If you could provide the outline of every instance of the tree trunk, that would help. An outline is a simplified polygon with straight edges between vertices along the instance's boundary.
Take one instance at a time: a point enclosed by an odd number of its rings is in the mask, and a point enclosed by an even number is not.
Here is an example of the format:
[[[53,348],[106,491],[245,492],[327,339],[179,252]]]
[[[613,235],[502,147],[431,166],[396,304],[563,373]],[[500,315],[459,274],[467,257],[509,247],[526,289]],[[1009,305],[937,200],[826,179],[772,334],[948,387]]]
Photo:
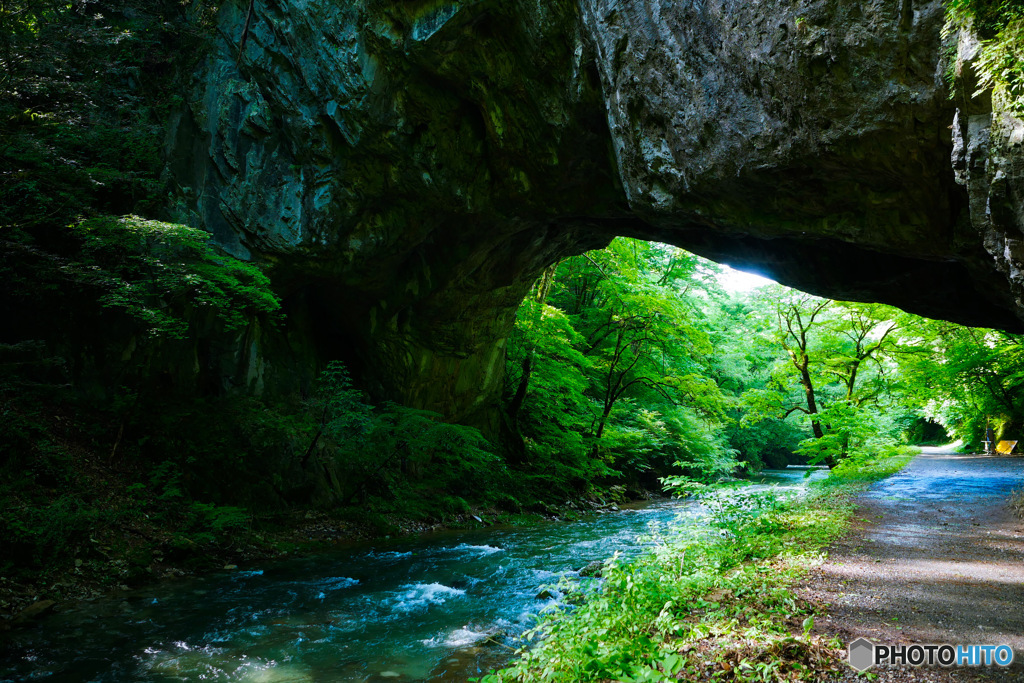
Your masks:
[[[531,349],[522,361],[522,375],[516,392],[509,404],[507,410],[511,426],[514,430],[518,430],[518,415],[526,396],[532,369],[533,359],[535,351]]]
[[[805,398],[811,420],[812,430],[815,438],[819,439],[823,437],[824,433],[819,420],[815,417],[818,413],[815,394],[808,367],[808,359],[804,356],[800,371],[801,383],[805,392]]]
[[[522,375],[516,392],[512,400],[509,404],[507,410],[512,429],[518,432],[518,415],[526,397],[536,352],[536,344],[531,343],[522,362]],[[538,304],[531,325],[531,330],[536,328],[543,313],[543,309],[552,286],[557,266],[557,262],[545,269],[538,284],[535,297]]]
[[[600,439],[601,437],[611,410],[610,404],[603,412],[598,425],[598,428],[595,433],[595,439]]]
[[[598,443],[603,433],[613,405],[607,405],[603,411],[601,418],[599,420],[597,429],[595,432],[595,441],[590,454],[590,458],[596,458],[599,451]]]

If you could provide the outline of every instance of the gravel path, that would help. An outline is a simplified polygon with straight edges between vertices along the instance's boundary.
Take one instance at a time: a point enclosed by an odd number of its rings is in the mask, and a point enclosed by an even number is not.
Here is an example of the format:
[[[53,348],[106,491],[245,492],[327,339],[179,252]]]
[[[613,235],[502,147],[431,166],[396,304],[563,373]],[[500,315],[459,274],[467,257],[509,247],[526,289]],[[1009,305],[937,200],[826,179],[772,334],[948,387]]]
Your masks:
[[[819,605],[828,616],[819,619],[815,631],[838,636],[845,644],[861,636],[883,644],[939,643],[962,644],[1010,644],[1015,650],[1014,664],[1010,668],[990,667],[949,669],[902,667],[869,670],[883,681],[1024,681],[1024,522],[1015,516],[1007,502],[1012,490],[1024,487],[1024,458],[955,454],[927,448],[902,472],[876,484],[862,496],[852,531],[830,549],[828,561],[810,576],[802,590],[803,597]],[[854,680],[852,669],[844,679]]]

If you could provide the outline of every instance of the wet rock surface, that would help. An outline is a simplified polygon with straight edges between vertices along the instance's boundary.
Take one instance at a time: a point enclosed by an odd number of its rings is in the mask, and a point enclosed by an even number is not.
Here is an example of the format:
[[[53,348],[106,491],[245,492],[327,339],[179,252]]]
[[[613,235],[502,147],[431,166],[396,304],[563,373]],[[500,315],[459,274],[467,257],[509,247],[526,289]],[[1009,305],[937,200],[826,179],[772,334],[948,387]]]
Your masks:
[[[818,630],[838,635],[845,645],[861,636],[883,644],[1009,644],[1015,649],[1015,663],[1008,669],[993,667],[921,670],[906,666],[872,670],[886,680],[905,680],[908,673],[919,677],[912,680],[1024,680],[1024,617],[1018,608],[1024,598],[1024,521],[1016,517],[1008,503],[1010,492],[1024,485],[1024,462],[1021,458],[923,453],[900,473],[873,486],[861,499],[862,506],[856,514],[857,522],[847,537],[832,548],[828,562],[813,572],[802,591],[802,596],[820,605],[828,614],[817,621]]]

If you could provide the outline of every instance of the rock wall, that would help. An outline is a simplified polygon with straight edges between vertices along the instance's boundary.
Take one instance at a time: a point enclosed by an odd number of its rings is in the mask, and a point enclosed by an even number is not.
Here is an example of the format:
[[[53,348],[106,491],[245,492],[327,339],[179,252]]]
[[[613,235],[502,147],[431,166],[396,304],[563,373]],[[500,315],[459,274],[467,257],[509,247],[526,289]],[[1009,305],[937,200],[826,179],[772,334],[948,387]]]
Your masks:
[[[969,221],[990,258],[989,262],[999,275],[1000,285],[1007,288],[1018,313],[1024,308],[1024,187],[1024,122],[1010,114],[1006,103],[993,100],[990,92],[977,92],[977,79],[973,67],[980,47],[976,36],[962,32],[958,37],[957,56],[955,64],[956,85],[953,99],[956,107],[952,128],[954,145],[951,158],[956,180],[967,190],[969,205]]]
[[[949,161],[953,107],[947,94],[942,37],[944,2],[749,2],[724,0],[701,2],[583,0],[585,19],[597,47],[612,136],[630,206],[662,238],[713,258],[757,266],[788,284],[830,297],[885,301],[924,314],[974,324],[1018,327],[1013,304],[964,216],[965,198],[955,183]]]
[[[438,2],[262,2],[224,4],[219,19],[220,40],[197,74],[190,101],[173,130],[170,172],[177,184],[177,218],[206,227],[234,254],[269,262],[294,314],[305,323],[301,335],[319,347],[321,357],[347,359],[373,393],[492,428],[503,374],[504,340],[518,305],[540,269],[565,254],[605,245],[616,232],[607,226],[629,215],[611,158],[597,75],[585,44],[576,8],[570,3]]]
[[[221,8],[217,46],[204,61],[171,137],[169,164],[178,218],[207,228],[233,253],[269,263],[292,316],[294,343],[313,346],[317,358],[345,358],[372,392],[494,430],[503,371],[504,340],[520,300],[544,265],[625,235],[670,242],[718,260],[758,268],[782,282],[835,298],[885,301],[926,315],[1020,331],[1021,191],[1020,122],[948,98],[942,1],[734,0],[412,0],[404,2],[230,1]]]

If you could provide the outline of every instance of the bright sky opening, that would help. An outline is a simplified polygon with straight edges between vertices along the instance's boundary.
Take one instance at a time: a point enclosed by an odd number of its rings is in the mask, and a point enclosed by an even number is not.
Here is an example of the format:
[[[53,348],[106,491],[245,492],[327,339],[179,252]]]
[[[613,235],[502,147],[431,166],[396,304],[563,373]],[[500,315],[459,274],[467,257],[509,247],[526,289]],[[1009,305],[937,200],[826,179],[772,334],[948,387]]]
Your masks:
[[[774,281],[760,275],[737,270],[725,264],[721,264],[723,271],[718,278],[719,284],[727,291],[731,293],[747,292],[762,286],[773,284]]]

